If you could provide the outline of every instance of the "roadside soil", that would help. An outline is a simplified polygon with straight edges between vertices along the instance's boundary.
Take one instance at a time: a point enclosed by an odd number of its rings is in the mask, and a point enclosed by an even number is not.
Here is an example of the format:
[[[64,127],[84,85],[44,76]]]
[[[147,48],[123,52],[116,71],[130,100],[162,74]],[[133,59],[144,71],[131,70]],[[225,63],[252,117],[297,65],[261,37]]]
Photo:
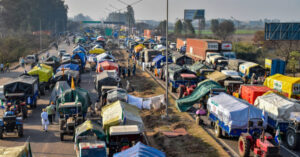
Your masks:
[[[175,100],[169,96],[168,117],[164,117],[165,113],[165,109],[155,111],[151,110],[142,110],[140,114],[143,120],[145,127],[147,137],[150,145],[166,153],[167,157],[181,157],[218,156],[229,156],[227,152],[201,127],[195,124],[195,121],[186,113],[182,113],[177,110],[175,106]],[[142,71],[141,67],[137,67],[136,76],[127,77],[126,80],[129,80],[131,86],[134,91],[128,93],[135,96],[142,97],[150,97],[166,93],[165,90],[156,83],[147,72]],[[124,50],[116,50],[112,53],[118,60],[120,66],[127,66],[128,62],[128,53]],[[162,134],[162,132],[167,131],[171,131],[178,128],[185,128],[188,133],[187,135],[170,138]],[[130,62],[130,66],[132,67],[132,62]],[[126,82],[124,79],[121,81]]]

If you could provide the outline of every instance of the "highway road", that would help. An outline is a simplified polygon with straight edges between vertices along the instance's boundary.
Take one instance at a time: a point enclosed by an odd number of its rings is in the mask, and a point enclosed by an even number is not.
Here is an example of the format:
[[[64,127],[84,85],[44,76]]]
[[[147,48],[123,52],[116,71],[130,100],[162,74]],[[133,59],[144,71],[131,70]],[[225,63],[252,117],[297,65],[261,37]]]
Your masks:
[[[205,124],[205,126],[203,126],[212,137],[213,135],[215,139],[229,151],[230,151],[232,156],[239,156],[238,153],[238,138],[229,138],[231,137],[223,138],[218,138],[215,136],[213,127],[210,126],[210,122],[207,117],[203,117]],[[289,150],[286,145],[283,141],[280,147],[280,152],[281,156],[286,157],[300,157],[300,150],[292,151],[294,150]],[[165,89],[166,89],[165,84],[165,82],[161,80],[156,78],[149,70],[146,70],[158,84],[159,84]],[[169,92],[174,99],[178,99],[177,93],[174,93],[169,90]],[[189,113],[195,120],[195,113],[193,112],[189,112]]]

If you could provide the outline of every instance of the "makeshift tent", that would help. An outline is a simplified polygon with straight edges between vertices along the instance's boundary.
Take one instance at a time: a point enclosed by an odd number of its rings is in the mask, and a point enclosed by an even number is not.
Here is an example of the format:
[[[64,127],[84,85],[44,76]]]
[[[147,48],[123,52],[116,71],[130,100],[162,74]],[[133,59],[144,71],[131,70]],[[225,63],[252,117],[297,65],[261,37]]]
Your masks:
[[[188,69],[196,73],[197,73],[198,77],[200,74],[200,70],[203,69],[212,69],[210,67],[199,62],[194,63],[193,65],[189,66],[187,66]]]
[[[117,86],[120,80],[119,79],[117,75],[117,72],[114,70],[106,70],[102,72],[101,73],[96,75],[95,86],[98,92],[100,92],[103,85],[108,86]]]
[[[164,94],[152,97],[145,98],[133,96],[133,95],[128,94],[128,103],[131,105],[138,107],[140,109],[149,109],[147,110],[154,109],[160,109],[162,105],[166,104],[165,103],[165,98]]]
[[[76,53],[72,55],[72,59],[80,59],[81,65],[81,69],[84,69],[86,64],[86,57],[85,53],[79,52],[81,53]]]
[[[114,62],[108,61],[104,61],[97,64],[97,66],[96,72],[97,72],[99,73],[104,71],[105,70],[114,70],[118,71],[118,64]]]
[[[165,153],[162,152],[156,149],[145,145],[140,142],[139,141],[136,145],[126,150],[119,153],[114,154],[114,156],[112,157],[164,157],[166,156]]]
[[[287,98],[282,96],[275,93],[271,93],[261,96],[257,97],[257,98],[254,103],[254,107],[255,106],[259,108],[268,112],[268,116],[276,120],[281,120],[288,121],[290,117],[290,113],[293,112],[300,112],[300,104],[290,100]]]
[[[154,59],[153,57],[152,63],[152,67],[153,66],[157,68],[162,68],[162,64],[164,64],[166,60],[166,56],[161,55],[157,55]],[[167,58],[170,60],[167,62],[172,63],[172,59],[171,58]]]
[[[134,51],[137,53],[141,51],[145,48],[147,48],[142,44],[140,44],[134,47]]]
[[[221,93],[208,99],[207,105],[208,111],[216,116],[220,121],[224,122],[225,125],[229,127],[229,130],[234,129],[246,129],[248,125],[248,121],[251,120],[253,121],[258,120],[262,118],[262,110],[259,109],[240,99],[234,97],[225,93]]]
[[[151,62],[156,56],[161,54],[162,53],[156,50],[150,49],[145,49],[143,54],[144,56],[144,62],[147,63]]]
[[[75,64],[79,65],[80,64],[78,60],[70,59],[72,60],[63,60],[61,63],[61,65],[66,64]]]
[[[206,76],[207,78],[216,82],[220,83],[227,79],[229,77],[223,73],[218,71],[214,71],[213,73],[209,74]]]
[[[70,63],[68,64],[64,64],[59,67],[56,71],[57,72],[62,71],[62,69],[68,70],[79,71],[80,69],[79,65],[78,64],[74,64]]]
[[[289,98],[293,98],[292,97],[296,98],[300,98],[300,77],[292,77],[279,74],[276,74],[269,77],[267,77],[264,83],[264,85],[272,89],[274,89],[278,91],[288,95]]]
[[[107,92],[107,103],[109,104],[119,100],[125,102],[127,102],[128,99],[127,92],[126,90],[121,88],[116,88],[118,89],[112,89],[108,91]]]
[[[223,89],[223,87],[221,85],[214,81],[210,80],[207,79],[199,83],[198,85],[191,95],[184,97],[180,99],[176,100],[176,105],[178,109],[182,112],[184,112],[188,110],[197,102],[204,96],[209,93],[211,89]]]
[[[91,121],[92,120],[86,120],[85,122],[80,125],[76,127],[75,132],[75,143],[78,144],[79,144],[80,140],[79,139],[80,136],[89,136],[96,135],[97,139],[105,141],[106,140],[105,138],[106,136],[102,128],[99,124],[96,123]]]
[[[7,147],[0,147],[0,156],[3,157],[32,157],[31,147],[29,142],[26,142],[23,146]]]
[[[87,90],[80,88],[76,88],[75,90],[71,89],[64,90],[63,94],[58,97],[56,104],[56,108],[59,108],[59,104],[62,103],[62,96],[65,98],[63,99],[65,103],[70,102],[75,102],[76,96],[77,94],[78,96],[78,101],[81,102],[82,106],[82,109],[83,113],[86,113],[88,108],[91,104],[91,99],[89,94]]]
[[[172,58],[171,56],[173,63],[174,63],[181,66],[186,65],[192,65],[193,63],[193,59],[185,55],[182,55],[181,53],[174,51],[172,54]]]
[[[51,69],[45,68],[41,66],[42,67],[36,68],[34,68],[27,73],[32,76],[34,75],[38,75],[39,79],[39,82],[48,82],[49,80],[53,75],[53,71],[49,70]],[[51,68],[52,70],[52,67]]]
[[[6,96],[6,94],[15,93],[23,93],[26,95],[24,95],[25,97],[32,96],[38,92],[38,81],[37,77],[34,77],[26,75],[23,75],[19,77],[5,84],[4,84],[3,88],[3,92]]]
[[[75,85],[78,85],[80,82],[80,76],[79,71],[75,71],[67,69],[68,70],[63,71],[65,72],[61,71],[60,71],[55,74],[53,80],[52,78],[52,82],[63,81],[67,81],[69,85],[70,84],[71,84],[72,77],[74,80]]]
[[[72,52],[74,53],[72,54],[77,53],[86,53],[86,51],[82,46],[78,45],[78,46],[74,48]]]
[[[240,90],[240,98],[244,99],[245,100],[251,104],[255,104],[254,103],[257,97],[262,95],[267,92],[271,90],[271,89],[265,86],[261,86],[257,85],[258,86],[252,85],[241,85]]]
[[[33,69],[38,69],[43,68],[47,69],[51,71],[52,74],[53,72],[53,67],[50,66],[45,64],[39,64],[35,66],[34,65]]]
[[[102,47],[104,46],[96,45],[88,52],[91,54],[100,54],[105,53],[105,49]]]
[[[52,102],[56,103],[56,99],[62,94],[61,92],[66,90],[70,89],[70,88],[69,84],[65,81],[60,81],[56,82],[56,83],[51,93],[50,100],[49,98],[50,103]]]
[[[107,60],[114,62],[115,61],[115,57],[114,57],[111,55],[107,53],[103,53],[98,55],[97,56],[96,58],[97,62],[101,62]]]
[[[123,125],[138,125],[141,131],[142,129],[143,131],[143,122],[139,114],[139,109],[136,107],[121,101],[117,101],[113,103],[102,107],[101,115],[102,117],[102,122],[104,130],[108,130],[110,126]]]

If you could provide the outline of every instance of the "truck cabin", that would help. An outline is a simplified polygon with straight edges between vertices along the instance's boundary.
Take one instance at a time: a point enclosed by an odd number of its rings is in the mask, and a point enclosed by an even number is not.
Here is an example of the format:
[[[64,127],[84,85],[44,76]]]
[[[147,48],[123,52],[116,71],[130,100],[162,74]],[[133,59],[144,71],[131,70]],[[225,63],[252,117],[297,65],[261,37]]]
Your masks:
[[[60,103],[59,106],[58,113],[59,111],[60,118],[64,118],[68,119],[69,117],[73,117],[77,115],[82,116],[82,106],[81,102],[76,103],[74,102],[68,102],[64,103]]]
[[[227,59],[223,60],[225,59],[218,59],[216,63],[216,69],[219,71],[224,70],[222,69],[226,69],[224,68],[228,66],[228,60]]]
[[[211,64],[211,57],[216,55],[220,55],[220,53],[216,52],[206,52],[206,56],[205,61],[210,64]]]
[[[232,92],[236,92],[239,91],[240,87],[243,83],[243,81],[233,80],[225,80],[224,85],[224,86],[226,89],[228,94],[232,95],[234,93]]]
[[[108,91],[107,92],[107,103],[109,104],[119,100],[125,102],[127,102],[127,92],[126,90],[121,88],[116,88],[118,89],[112,89]]]
[[[236,53],[234,52],[222,52],[222,55],[227,58],[230,59],[236,59]]]
[[[249,76],[251,77],[253,73],[257,76],[256,77],[255,79],[258,79],[260,77],[264,77],[265,75],[265,69],[262,67],[258,65],[259,66],[257,66],[250,68],[249,74],[251,74]]]
[[[100,97],[102,104],[102,106],[104,106],[108,103],[107,102],[108,91],[116,89],[118,89],[118,86],[102,86],[101,89],[101,97]]]

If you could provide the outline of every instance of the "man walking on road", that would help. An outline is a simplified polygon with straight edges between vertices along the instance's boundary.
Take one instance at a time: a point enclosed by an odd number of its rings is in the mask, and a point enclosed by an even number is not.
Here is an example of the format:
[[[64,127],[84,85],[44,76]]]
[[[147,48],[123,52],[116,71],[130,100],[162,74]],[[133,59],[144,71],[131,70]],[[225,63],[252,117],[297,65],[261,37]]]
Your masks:
[[[46,112],[47,110],[48,118],[51,125],[53,122],[53,117],[55,114],[54,104],[52,101],[51,104],[46,107]]]
[[[45,108],[44,107],[42,114],[41,112],[42,125],[43,131],[44,129],[46,133],[47,132],[49,123],[48,116],[48,115]]]
[[[134,62],[133,67],[132,73],[134,77],[135,76],[136,70],[136,64]]]

